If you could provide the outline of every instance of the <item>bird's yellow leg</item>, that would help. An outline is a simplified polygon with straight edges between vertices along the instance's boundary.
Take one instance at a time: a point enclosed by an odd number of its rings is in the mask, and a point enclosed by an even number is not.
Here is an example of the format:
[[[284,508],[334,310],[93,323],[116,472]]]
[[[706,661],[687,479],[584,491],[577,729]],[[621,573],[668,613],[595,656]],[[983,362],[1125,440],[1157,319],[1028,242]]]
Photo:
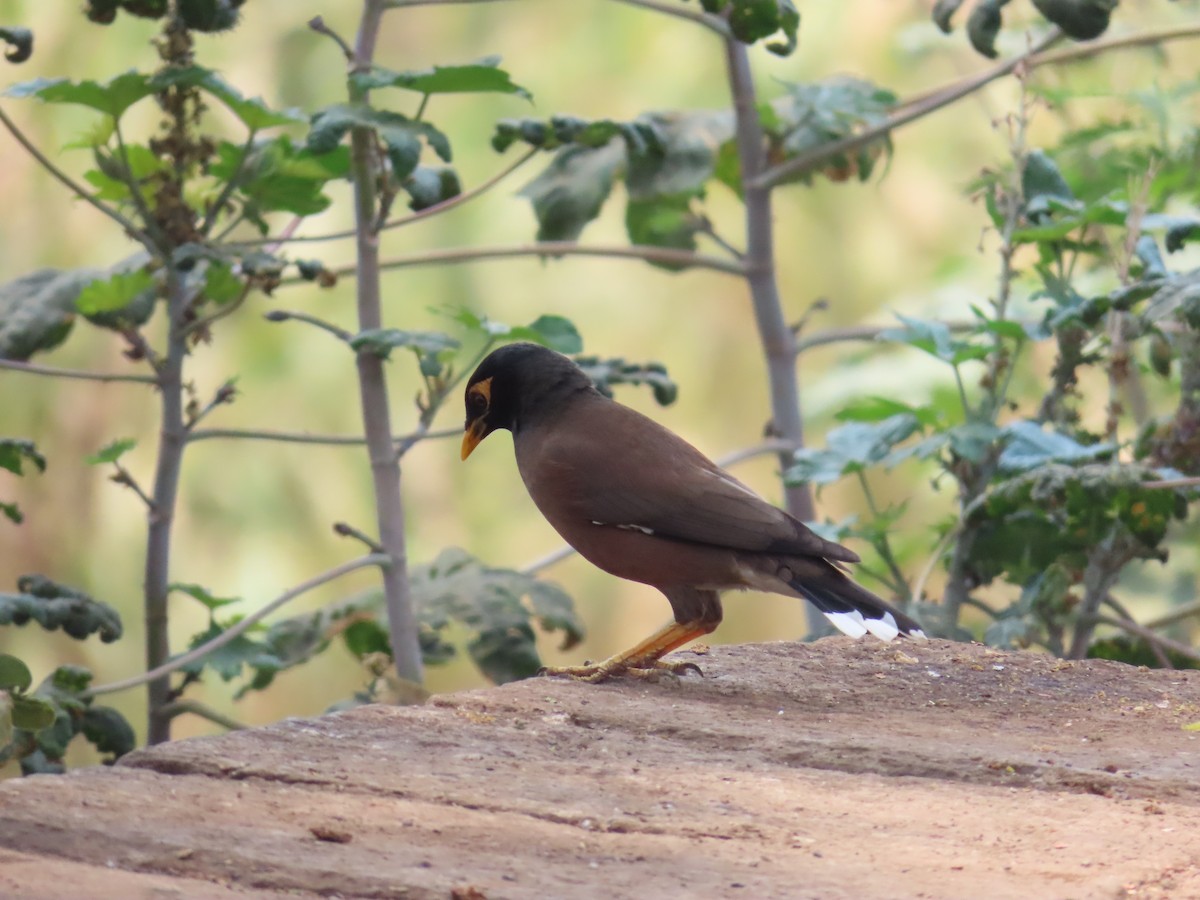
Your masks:
[[[665,662],[661,657],[684,644],[711,632],[714,628],[711,624],[700,622],[679,624],[672,622],[632,648],[598,663],[591,663],[580,666],[545,667],[538,672],[542,676],[563,676],[582,681],[597,683],[613,677],[625,675],[640,678],[653,678],[664,672],[678,675],[690,671],[703,674],[698,666],[690,662]]]

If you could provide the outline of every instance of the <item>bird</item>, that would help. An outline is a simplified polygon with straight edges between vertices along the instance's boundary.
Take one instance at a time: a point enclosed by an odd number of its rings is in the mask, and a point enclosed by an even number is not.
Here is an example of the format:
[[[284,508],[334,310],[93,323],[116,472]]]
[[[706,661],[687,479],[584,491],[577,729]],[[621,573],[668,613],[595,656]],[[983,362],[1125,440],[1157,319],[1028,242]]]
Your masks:
[[[657,588],[670,604],[674,620],[630,649],[597,663],[545,668],[540,673],[595,683],[619,676],[647,677],[701,670],[693,663],[661,659],[673,650],[716,629],[723,617],[719,591],[750,588],[809,600],[842,632],[856,638],[869,633],[887,642],[900,635],[925,637],[918,622],[851,580],[842,567],[860,559],[852,550],[823,538],[716,465],[694,446],[652,419],[602,394],[583,370],[568,357],[536,343],[518,342],[501,346],[482,359],[467,382],[464,394],[466,418],[460,458],[465,461],[482,441],[495,430],[511,431],[518,471],[536,507],[560,536],[586,559],[611,575]]]

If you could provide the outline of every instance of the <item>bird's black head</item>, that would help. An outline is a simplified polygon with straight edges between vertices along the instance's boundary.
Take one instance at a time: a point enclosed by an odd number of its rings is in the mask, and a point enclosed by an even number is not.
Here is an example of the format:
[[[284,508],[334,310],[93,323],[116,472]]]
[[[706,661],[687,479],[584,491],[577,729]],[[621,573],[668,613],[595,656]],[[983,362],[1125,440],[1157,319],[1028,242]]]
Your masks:
[[[468,381],[465,392],[466,423],[462,451],[464,461],[485,437],[496,429],[507,429],[514,432],[544,416],[553,416],[575,393],[596,391],[590,379],[573,361],[557,352],[533,343],[515,343],[498,348],[483,359]]]

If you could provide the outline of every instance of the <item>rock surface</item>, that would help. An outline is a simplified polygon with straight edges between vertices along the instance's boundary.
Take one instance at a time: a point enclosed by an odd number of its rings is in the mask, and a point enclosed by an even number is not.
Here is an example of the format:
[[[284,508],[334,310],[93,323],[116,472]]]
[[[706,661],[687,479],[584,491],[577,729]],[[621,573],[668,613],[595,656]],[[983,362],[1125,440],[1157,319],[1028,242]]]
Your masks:
[[[939,641],[884,644],[832,637],[815,643],[751,645],[677,655],[700,663],[706,676],[593,686],[546,679],[440,697],[423,707],[374,707],[139,751],[115,767],[0,783],[0,898],[170,898],[287,897],[454,898],[847,898],[1200,898],[1200,732],[1184,727],[1200,721],[1200,672],[1147,671],[1101,660],[1079,663]]]

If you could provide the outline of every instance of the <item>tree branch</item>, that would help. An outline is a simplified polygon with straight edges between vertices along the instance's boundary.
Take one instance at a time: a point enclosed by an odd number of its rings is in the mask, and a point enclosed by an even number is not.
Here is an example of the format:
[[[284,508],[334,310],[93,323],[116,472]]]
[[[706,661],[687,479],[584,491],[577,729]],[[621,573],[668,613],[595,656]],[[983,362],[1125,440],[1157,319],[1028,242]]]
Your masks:
[[[21,361],[0,359],[0,368],[35,375],[92,381],[102,383],[120,382],[156,385],[158,380],[153,376],[133,374],[94,373],[80,370],[72,370],[29,363]]]
[[[135,222],[127,218],[115,209],[100,201],[60,169],[31,142],[23,134],[12,119],[0,107],[0,120],[21,146],[52,176],[78,197],[121,226],[123,230],[142,245],[152,257],[159,258],[160,251],[148,234],[138,228]]]
[[[1125,619],[1118,619],[1103,615],[1092,615],[1089,620],[1093,625],[1102,624],[1111,626],[1143,639],[1150,643],[1191,660],[1200,662],[1200,651],[1187,645],[1158,634],[1146,627]]]
[[[707,28],[723,38],[732,39],[732,34],[728,25],[724,20],[718,16],[680,6],[676,3],[661,2],[661,0],[615,0],[621,3],[650,10],[661,14],[686,20]]]
[[[500,258],[578,256],[635,259],[685,267],[704,268],[744,277],[747,273],[747,267],[738,262],[676,249],[638,246],[626,247],[585,246],[574,242],[542,242],[534,244],[492,247],[441,249],[387,260],[380,263],[380,268],[389,270],[431,265],[480,261]],[[348,265],[330,270],[337,276],[350,276],[356,274],[355,266]],[[282,284],[308,283],[296,275],[283,280]]]
[[[386,550],[390,564],[382,571],[382,577],[393,663],[400,678],[419,684],[423,681],[423,665],[408,573],[404,499],[401,492],[401,470],[392,437],[389,396],[383,360],[375,353],[365,349],[357,352],[356,361],[364,433],[372,478],[379,542]],[[355,218],[355,257],[357,322],[360,332],[382,327],[381,267],[376,223],[378,211],[376,136],[369,128],[358,126],[350,130],[351,164]],[[364,0],[352,67],[356,71],[364,71],[371,65],[387,0]],[[349,89],[351,102],[367,102],[367,93],[350,83]]]
[[[364,436],[318,435],[314,434],[243,429],[200,429],[190,433],[188,437],[189,442],[214,439],[255,440],[335,446],[362,446],[367,441]],[[393,436],[393,443],[398,446],[421,440],[438,439],[462,436],[462,428],[449,428],[443,430],[420,432]]]
[[[766,170],[747,183],[747,185],[762,188],[774,187],[793,177],[816,168],[833,157],[850,153],[888,134],[898,128],[935,112],[980,89],[991,82],[1007,75],[1062,38],[1063,32],[1056,27],[1049,35],[1027,52],[998,64],[984,71],[902,105],[889,117],[879,124],[837,141],[821,145]]]
[[[164,708],[164,713],[174,718],[184,714],[192,714],[232,731],[239,730],[247,730],[249,726],[218,711],[207,705],[195,700],[181,699],[167,704]]]
[[[534,157],[539,152],[537,148],[532,148],[504,169],[476,187],[425,209],[384,223],[379,230],[384,231],[400,228],[428,219],[456,208],[484,194]],[[322,235],[302,236],[293,236],[289,235],[244,241],[234,242],[235,246],[241,247],[304,242],[319,242],[348,239],[355,237],[355,230],[349,229]]]
[[[370,566],[386,566],[388,562],[387,556],[372,554],[340,565],[308,580],[281,595],[260,609],[240,620],[211,640],[147,672],[118,681],[88,689],[82,696],[93,697],[125,690],[161,679],[182,668],[202,659],[210,653],[228,644],[266,617],[297,597],[353,571]],[[165,703],[160,712],[166,709]]]

